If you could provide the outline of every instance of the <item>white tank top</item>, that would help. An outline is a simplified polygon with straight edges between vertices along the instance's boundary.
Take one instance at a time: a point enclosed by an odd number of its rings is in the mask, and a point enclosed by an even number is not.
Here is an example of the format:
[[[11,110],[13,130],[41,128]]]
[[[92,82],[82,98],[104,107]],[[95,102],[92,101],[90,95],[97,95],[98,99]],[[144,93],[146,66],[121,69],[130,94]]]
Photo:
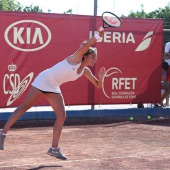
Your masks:
[[[44,75],[45,76],[51,81],[55,84],[59,86],[60,85],[66,82],[73,81],[77,79],[82,76],[83,72],[84,74],[84,68],[80,74],[77,74],[77,69],[80,67],[81,63],[77,64],[78,65],[73,65],[69,64],[67,60],[66,59],[58,63],[49,69],[46,70],[42,72]]]
[[[35,87],[41,90],[45,91],[56,92],[60,92],[59,86],[64,83],[66,82],[73,81],[77,79],[83,75],[84,71],[84,68],[80,74],[77,74],[77,69],[80,67],[81,63],[77,64],[78,65],[73,65],[69,64],[67,60],[66,59],[58,63],[52,67],[42,72],[37,76],[32,84]]]

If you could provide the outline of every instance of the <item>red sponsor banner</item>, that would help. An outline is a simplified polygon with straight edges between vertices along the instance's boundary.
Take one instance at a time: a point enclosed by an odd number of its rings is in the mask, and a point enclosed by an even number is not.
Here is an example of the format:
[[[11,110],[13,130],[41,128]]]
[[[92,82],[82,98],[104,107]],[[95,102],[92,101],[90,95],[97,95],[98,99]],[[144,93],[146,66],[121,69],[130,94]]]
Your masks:
[[[74,82],[70,82],[60,86],[65,100],[66,105],[103,104],[115,104],[138,103],[153,103],[160,102],[161,86],[161,66],[162,52],[163,30],[163,20],[159,19],[138,19],[122,18],[122,26],[119,28],[106,28],[102,41],[97,42],[96,46],[98,50],[98,60],[95,65],[91,70],[97,76],[100,68],[104,66],[107,70],[103,80],[103,89],[97,89],[83,76]],[[24,99],[35,77],[42,71],[51,67],[68,56],[74,53],[79,47],[83,40],[88,40],[102,24],[102,17],[59,14],[34,13],[12,12],[0,12],[0,23],[1,21],[0,31],[1,37],[0,41],[1,47],[0,66],[1,70],[0,75],[1,88],[0,86],[1,101],[0,107],[14,107],[20,105]],[[48,102],[42,97],[37,101],[36,105],[48,105]]]

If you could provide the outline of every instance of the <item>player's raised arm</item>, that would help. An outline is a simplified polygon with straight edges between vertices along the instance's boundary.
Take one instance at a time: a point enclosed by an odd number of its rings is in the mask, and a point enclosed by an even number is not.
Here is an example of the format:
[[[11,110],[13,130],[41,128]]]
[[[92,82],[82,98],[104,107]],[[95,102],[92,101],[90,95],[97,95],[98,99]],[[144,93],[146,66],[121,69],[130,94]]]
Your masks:
[[[90,39],[81,46],[73,55],[68,57],[67,60],[70,64],[77,64],[81,62],[84,54],[89,50],[89,46],[90,47],[96,43],[97,41],[98,40],[103,37],[104,31],[103,27],[101,27],[98,29],[98,33],[97,33]]]

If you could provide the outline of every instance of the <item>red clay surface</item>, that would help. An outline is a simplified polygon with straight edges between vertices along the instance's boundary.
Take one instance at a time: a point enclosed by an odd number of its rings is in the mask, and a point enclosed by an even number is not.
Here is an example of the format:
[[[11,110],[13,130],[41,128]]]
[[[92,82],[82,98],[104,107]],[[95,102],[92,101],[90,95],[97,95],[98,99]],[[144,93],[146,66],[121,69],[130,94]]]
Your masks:
[[[11,129],[8,134],[5,145],[5,150],[0,152],[0,170],[49,170],[122,170],[170,170],[170,120],[161,120],[143,124],[141,123],[133,123],[127,122],[95,125],[71,126],[64,126],[62,136],[60,142],[61,151],[68,157],[68,160],[64,161],[59,160],[46,154],[47,151],[51,145],[52,131],[52,127],[29,128]]]

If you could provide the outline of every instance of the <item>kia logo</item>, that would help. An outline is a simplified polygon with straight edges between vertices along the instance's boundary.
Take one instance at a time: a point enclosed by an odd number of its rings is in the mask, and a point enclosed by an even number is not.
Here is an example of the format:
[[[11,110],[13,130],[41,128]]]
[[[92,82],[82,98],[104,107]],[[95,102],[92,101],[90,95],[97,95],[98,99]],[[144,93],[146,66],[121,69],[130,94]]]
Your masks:
[[[4,37],[7,43],[13,48],[20,51],[24,51],[28,52],[40,50],[48,45],[51,39],[51,33],[48,27],[42,23],[38,21],[32,20],[23,20],[15,22],[14,23],[7,27],[7,28],[5,31]]]

